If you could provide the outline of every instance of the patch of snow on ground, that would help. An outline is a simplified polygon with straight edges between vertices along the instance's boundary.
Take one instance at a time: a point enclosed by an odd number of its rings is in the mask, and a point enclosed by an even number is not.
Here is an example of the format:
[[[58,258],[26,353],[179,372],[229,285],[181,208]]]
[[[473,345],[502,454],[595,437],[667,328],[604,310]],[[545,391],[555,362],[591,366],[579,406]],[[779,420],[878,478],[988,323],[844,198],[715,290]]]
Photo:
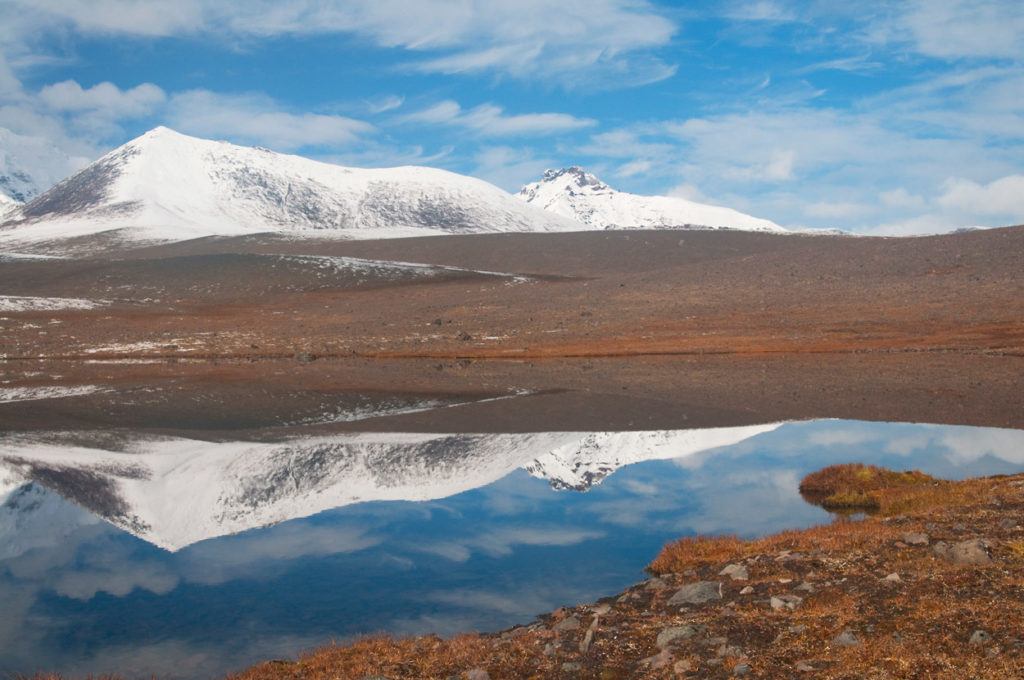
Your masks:
[[[87,395],[102,391],[100,386],[88,385],[70,387],[58,386],[12,387],[0,387],[0,403],[5,403],[62,398]]]
[[[91,300],[76,298],[42,297],[10,296],[0,296],[0,311],[7,312],[24,312],[70,310],[91,310],[111,303],[105,300]]]

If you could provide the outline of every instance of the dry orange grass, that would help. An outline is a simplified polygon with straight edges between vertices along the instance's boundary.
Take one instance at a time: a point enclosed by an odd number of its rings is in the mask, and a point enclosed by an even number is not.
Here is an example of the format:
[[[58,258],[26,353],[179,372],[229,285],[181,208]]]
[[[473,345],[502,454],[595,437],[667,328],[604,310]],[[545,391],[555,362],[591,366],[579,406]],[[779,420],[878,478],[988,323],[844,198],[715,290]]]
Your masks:
[[[916,493],[918,489],[944,483],[918,471],[898,472],[872,465],[853,463],[829,466],[806,476],[799,486],[800,493],[809,501],[833,511],[852,511],[879,512],[888,507],[894,498],[906,496],[908,492]]]
[[[515,645],[495,645],[493,641],[475,634],[466,634],[445,641],[436,636],[395,639],[388,636],[369,637],[347,646],[330,645],[303,656],[296,662],[272,661],[261,664],[239,674],[230,676],[231,680],[279,680],[284,677],[312,680],[332,680],[380,675],[393,678],[435,678],[460,677],[466,669],[476,668],[485,669],[495,679],[520,677],[514,669],[550,665],[550,661],[538,649]]]
[[[655,575],[679,573],[711,563],[727,562],[759,554],[776,553],[784,550],[795,551],[807,551],[818,550],[826,552],[873,550],[898,537],[899,533],[897,529],[875,521],[849,521],[838,517],[833,523],[799,530],[791,530],[749,541],[743,541],[735,536],[699,536],[682,538],[665,545],[651,564],[647,567],[647,571]]]

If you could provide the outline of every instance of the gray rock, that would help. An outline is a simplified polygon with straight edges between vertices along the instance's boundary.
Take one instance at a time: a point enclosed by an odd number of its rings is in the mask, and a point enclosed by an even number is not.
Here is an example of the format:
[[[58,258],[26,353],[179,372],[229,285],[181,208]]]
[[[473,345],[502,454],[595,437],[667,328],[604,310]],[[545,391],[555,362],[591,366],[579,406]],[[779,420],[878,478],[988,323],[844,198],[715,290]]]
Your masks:
[[[670,646],[674,642],[691,638],[697,634],[697,628],[687,625],[685,626],[675,626],[664,629],[659,633],[656,642],[656,646],[660,649],[664,649]]]
[[[733,676],[741,677],[749,675],[751,671],[751,667],[749,664],[741,663],[733,667]]]
[[[579,619],[575,616],[569,616],[553,626],[553,630],[558,632],[571,631],[579,629],[581,625]]]
[[[644,589],[649,591],[654,590],[662,589],[668,587],[668,584],[663,579],[656,577],[647,580],[644,584]]]
[[[581,664],[574,662],[566,662],[562,664],[562,671],[567,673],[580,671],[582,667]]]
[[[772,609],[777,611],[786,608],[790,610],[795,610],[804,601],[801,597],[794,595],[783,595],[779,596],[772,596],[770,599],[770,605]]]
[[[984,539],[971,539],[950,545],[941,541],[935,544],[932,551],[935,556],[956,566],[978,566],[990,564],[992,560],[988,552],[989,542]]]
[[[961,532],[963,532],[967,530],[966,524],[962,523],[958,523],[953,527],[954,531]]]
[[[732,658],[739,658],[745,656],[743,651],[739,646],[725,644],[725,645],[720,646],[716,652],[716,657],[723,658],[727,657]]]
[[[543,654],[548,657],[551,657],[555,655],[555,647],[551,642],[545,645],[543,650]]]
[[[740,592],[741,595],[748,595],[753,593],[755,589],[753,587],[748,585],[743,588]]]
[[[898,573],[893,572],[882,579],[883,581],[893,583],[898,583],[902,581],[902,580]]]
[[[861,643],[854,632],[846,629],[832,640],[833,644],[846,647],[852,647],[861,646]]]
[[[903,542],[909,545],[913,545],[917,546],[924,545],[928,545],[930,541],[929,535],[924,533],[907,533],[902,538]]]
[[[986,631],[978,629],[973,632],[969,640],[969,644],[974,645],[978,645],[985,644],[991,641],[991,636]]]
[[[684,586],[669,599],[668,605],[700,605],[722,597],[722,582],[701,581]]]
[[[488,672],[482,669],[472,669],[465,672],[466,680],[491,680]]]
[[[749,577],[749,573],[745,566],[737,564],[729,564],[719,572],[719,576],[726,576],[733,580],[747,580]]]
[[[814,666],[809,663],[805,661],[798,661],[795,665],[795,669],[799,672],[812,672],[816,670]]]
[[[579,647],[579,651],[583,654],[588,652],[593,642],[594,638],[594,629],[588,629],[585,634],[583,639],[580,643]]]
[[[671,652],[667,649],[663,649],[656,655],[642,659],[640,663],[648,666],[653,670],[661,669],[667,666],[673,659]]]
[[[798,624],[793,626],[789,626],[787,629],[788,632],[796,634],[804,632],[807,630],[807,626],[804,624]]]
[[[1017,527],[1018,523],[1015,519],[1011,518],[1007,518],[1000,521],[998,525],[999,527],[1007,530],[1011,530]]]
[[[813,584],[809,582],[805,581],[799,585],[794,589],[802,592],[813,593],[815,589]]]

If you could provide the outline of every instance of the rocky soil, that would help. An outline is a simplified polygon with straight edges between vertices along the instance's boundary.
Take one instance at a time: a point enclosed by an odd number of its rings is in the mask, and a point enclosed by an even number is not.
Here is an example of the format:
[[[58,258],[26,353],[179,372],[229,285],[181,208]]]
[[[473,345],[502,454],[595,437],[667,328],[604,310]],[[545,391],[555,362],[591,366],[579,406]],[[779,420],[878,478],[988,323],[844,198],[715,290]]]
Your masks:
[[[667,547],[650,568],[658,575],[599,602],[562,608],[528,624],[498,633],[441,640],[432,636],[403,639],[370,638],[348,646],[328,647],[294,661],[270,661],[238,675],[234,680],[267,680],[283,678],[393,679],[613,678],[1018,678],[1024,663],[1024,475],[945,484],[939,496],[930,491],[913,503],[917,508],[894,516],[838,521],[832,525],[745,542],[730,538],[689,539]]]
[[[22,301],[0,298],[0,355],[10,358],[124,359],[129,358],[411,357],[520,359],[610,356],[868,352],[963,352],[1021,356],[1024,349],[1024,226],[913,239],[658,231],[458,236],[366,242],[239,239],[210,240],[107,255],[86,260],[0,261],[0,296],[17,296]],[[385,271],[376,265],[354,270],[330,257],[425,263],[450,269]],[[55,299],[86,301],[62,310]],[[23,298],[46,298],[30,305]]]

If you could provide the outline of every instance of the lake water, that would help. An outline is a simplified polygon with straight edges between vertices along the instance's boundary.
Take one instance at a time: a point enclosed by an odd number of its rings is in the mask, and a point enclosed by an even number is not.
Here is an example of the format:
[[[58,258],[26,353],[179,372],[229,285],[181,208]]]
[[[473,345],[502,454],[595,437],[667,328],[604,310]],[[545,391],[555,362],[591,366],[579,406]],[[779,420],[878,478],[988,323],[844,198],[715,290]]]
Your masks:
[[[415,633],[501,630],[566,604],[596,601],[644,578],[644,568],[667,540],[698,533],[735,533],[746,537],[831,521],[825,512],[804,502],[796,491],[801,476],[832,463],[859,461],[953,478],[1020,471],[1024,463],[1024,429],[838,420],[755,422],[709,428],[692,420],[672,430],[431,434],[387,431],[358,432],[359,419],[375,414],[462,408],[458,399],[391,397],[367,401],[338,398],[338,406],[271,432],[254,427],[267,415],[259,414],[233,435],[219,422],[203,435],[180,428],[115,428],[63,405],[88,394],[8,390],[0,438],[0,671],[24,674],[42,670],[80,676],[110,672],[129,677],[206,678],[366,632]],[[16,425],[30,402],[61,426],[46,430]],[[326,421],[344,424],[345,432],[322,428]],[[90,403],[93,415],[109,407]]]

